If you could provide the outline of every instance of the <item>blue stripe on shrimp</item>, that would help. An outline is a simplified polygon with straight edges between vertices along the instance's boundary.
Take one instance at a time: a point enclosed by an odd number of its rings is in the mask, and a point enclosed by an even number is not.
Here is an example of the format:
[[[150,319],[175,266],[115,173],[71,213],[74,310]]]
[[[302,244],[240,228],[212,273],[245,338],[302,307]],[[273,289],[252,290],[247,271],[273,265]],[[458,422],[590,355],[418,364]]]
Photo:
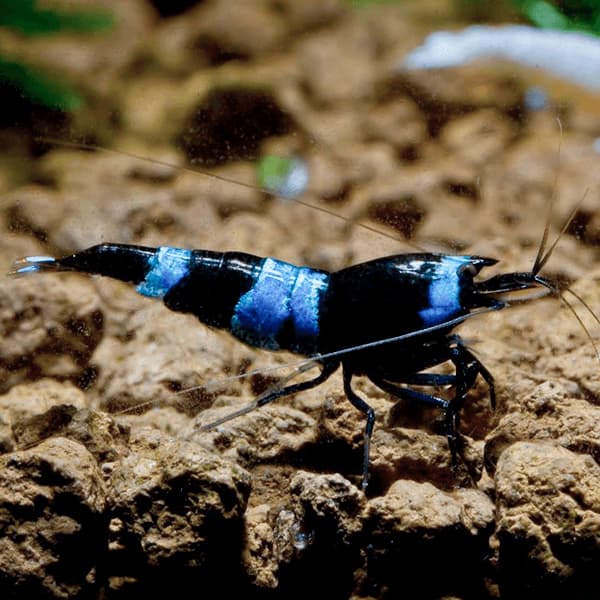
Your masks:
[[[143,281],[136,287],[136,291],[144,296],[161,298],[183,278],[189,274],[190,262],[192,254],[191,250],[169,247],[159,247],[156,252],[148,260],[148,266],[149,270]]]
[[[300,267],[270,258],[264,258],[259,273],[249,291],[242,295],[235,307],[231,322],[231,332],[242,341],[261,348],[276,350],[285,347],[295,351],[309,353],[317,350],[319,337],[319,322],[321,298],[328,285],[328,275],[306,267]]]
[[[431,326],[449,319],[459,314],[462,309],[461,300],[461,282],[460,267],[473,262],[473,256],[456,256],[446,255],[441,257],[434,273],[430,274],[428,293],[429,305],[418,312],[425,326]]]

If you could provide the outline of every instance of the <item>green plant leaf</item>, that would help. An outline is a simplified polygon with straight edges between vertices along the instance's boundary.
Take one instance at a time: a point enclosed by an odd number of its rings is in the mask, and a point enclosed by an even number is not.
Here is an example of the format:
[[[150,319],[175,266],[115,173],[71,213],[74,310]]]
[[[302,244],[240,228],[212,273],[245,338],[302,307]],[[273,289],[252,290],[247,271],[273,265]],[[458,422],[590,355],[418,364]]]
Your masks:
[[[514,5],[518,8],[523,15],[535,25],[541,28],[565,30],[577,30],[591,33],[600,34],[600,2],[593,0],[563,1],[558,6],[546,0],[513,0]]]
[[[83,97],[67,84],[56,80],[36,70],[22,64],[0,58],[0,80],[18,89],[33,102],[49,107],[69,112],[76,110],[84,104]]]
[[[113,26],[115,21],[113,16],[110,12],[101,10],[89,10],[63,11],[48,9],[37,9],[35,0],[0,0],[0,26],[8,27],[28,36],[44,35],[61,31],[84,32],[91,32],[104,30]]]

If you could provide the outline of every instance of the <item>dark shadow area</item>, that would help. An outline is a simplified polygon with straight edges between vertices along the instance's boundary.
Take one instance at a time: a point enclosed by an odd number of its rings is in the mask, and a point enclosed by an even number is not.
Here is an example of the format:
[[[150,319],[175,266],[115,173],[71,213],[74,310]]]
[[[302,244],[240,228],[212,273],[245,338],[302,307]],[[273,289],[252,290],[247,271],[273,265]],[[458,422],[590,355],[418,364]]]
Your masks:
[[[237,160],[253,160],[257,158],[260,144],[264,139],[289,133],[293,128],[292,118],[280,108],[272,95],[263,90],[238,87],[213,89],[203,100],[183,130],[184,132],[177,141],[184,151],[190,163],[208,166],[214,166]]]

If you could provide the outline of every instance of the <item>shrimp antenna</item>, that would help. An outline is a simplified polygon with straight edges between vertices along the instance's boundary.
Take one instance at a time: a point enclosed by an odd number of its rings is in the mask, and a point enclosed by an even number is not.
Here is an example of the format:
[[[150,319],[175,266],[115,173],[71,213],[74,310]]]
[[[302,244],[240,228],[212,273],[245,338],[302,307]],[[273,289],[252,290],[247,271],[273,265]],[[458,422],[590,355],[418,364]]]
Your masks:
[[[574,206],[562,227],[558,235],[548,250],[544,253],[543,251],[548,237],[549,221],[546,224],[543,237],[532,269],[532,273],[535,277],[550,258],[556,246],[572,222],[581,205],[589,192],[589,187],[585,191],[580,201]],[[591,344],[599,361],[600,361],[600,351],[589,330],[573,306],[564,296],[565,293],[570,293],[582,305],[597,324],[600,325],[600,319],[586,301],[577,293],[568,287],[561,290],[556,284],[553,290],[555,294],[574,316],[580,325]]]
[[[557,167],[555,171],[551,200],[550,200],[548,213],[543,233],[534,262],[532,269],[532,274],[537,275],[547,263],[559,241],[569,227],[588,193],[590,188],[586,189],[580,201],[574,206],[562,227],[560,232],[548,250],[546,252],[546,247],[548,240],[551,219],[556,202],[560,172],[561,154],[564,135],[564,129],[560,117],[556,118],[560,134],[557,156]]]
[[[546,250],[549,233],[551,218],[556,201],[560,169],[561,153],[564,131],[561,119],[557,117],[557,122],[560,132],[557,161],[557,167],[554,179],[552,195],[543,234],[532,269],[532,275],[536,276],[543,268],[551,257],[556,246],[572,222],[589,192],[589,188],[586,189],[580,201],[572,208],[559,233],[550,247]],[[557,285],[554,290],[555,294],[574,316],[582,328],[595,351],[596,356],[600,362],[600,353],[591,333],[571,303],[564,297],[564,293],[569,293],[576,298],[598,325],[600,325],[600,319],[585,300],[578,294],[568,287],[561,291]]]
[[[566,304],[577,319],[585,332],[596,353],[597,358],[600,362],[600,352],[590,332],[572,306],[567,302],[562,294],[559,294],[560,300]],[[576,298],[598,325],[600,325],[600,319],[585,300],[577,293],[568,287],[562,292],[569,293]]]
[[[564,223],[559,233],[553,243],[543,255],[540,255],[540,251],[544,249],[541,244],[532,269],[532,274],[537,275],[548,261],[558,243],[571,224],[578,211],[589,192],[589,188],[587,188],[584,193],[581,199],[572,209]],[[544,232],[542,242],[544,246],[547,239],[549,226],[549,221],[547,221]]]
[[[174,165],[166,161],[141,155],[131,152],[83,142],[68,141],[50,137],[36,136],[37,141],[48,143],[67,148],[83,150],[100,151],[124,156],[164,167],[180,169],[184,171],[198,174],[214,180],[258,191],[265,194],[274,195],[273,191],[260,186],[236,180],[198,167],[186,165]],[[405,239],[363,222],[354,220],[327,208],[298,198],[286,198],[290,201],[344,221],[350,224],[398,242],[406,243],[420,251],[425,252],[423,248]]]
[[[560,171],[562,144],[564,135],[564,131],[560,117],[558,115],[556,119],[560,134],[558,146],[556,165],[551,197],[549,205],[548,212],[542,238],[539,245],[537,254],[532,269],[532,274],[537,274],[541,269],[543,265],[541,263],[543,259],[549,233],[551,219],[556,201]]]
[[[500,306],[484,307],[432,326],[413,331],[400,335],[364,343],[359,345],[344,348],[323,354],[317,354],[294,362],[290,362],[269,367],[256,369],[236,375],[209,381],[204,384],[183,389],[173,393],[173,397],[190,393],[197,390],[206,389],[221,384],[248,378],[254,375],[272,372],[287,368],[295,369],[292,377],[299,373],[304,372],[318,365],[325,360],[368,349],[397,342],[427,334],[440,330],[455,326],[477,315],[499,310]],[[117,415],[129,413],[145,407],[154,405],[155,401],[150,400],[121,410],[113,413]],[[283,381],[288,381],[291,377],[287,376]]]

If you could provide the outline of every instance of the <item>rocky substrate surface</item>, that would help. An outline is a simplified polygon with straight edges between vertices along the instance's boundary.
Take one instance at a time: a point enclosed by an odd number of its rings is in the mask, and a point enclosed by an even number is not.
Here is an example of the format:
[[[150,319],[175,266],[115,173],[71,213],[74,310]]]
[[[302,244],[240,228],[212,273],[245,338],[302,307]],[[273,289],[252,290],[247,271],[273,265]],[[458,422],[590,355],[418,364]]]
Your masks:
[[[453,466],[437,412],[400,402],[361,379],[355,388],[377,410],[368,492],[359,489],[364,419],[344,397],[339,375],[313,390],[257,410],[206,433],[200,427],[244,405],[279,379],[275,367],[299,360],[291,355],[261,353],[112,281],[69,274],[0,278],[0,594],[3,598],[150,597],[178,594],[210,597],[368,599],[595,598],[600,545],[600,363],[579,322],[555,299],[538,300],[466,322],[459,331],[496,378],[497,409],[491,410],[487,386],[478,381],[462,413],[460,463]],[[93,100],[81,115],[61,116],[63,138],[84,137],[168,162],[172,167],[114,153],[86,152],[32,140],[41,133],[56,133],[56,123],[45,114],[1,131],[2,139],[20,141],[0,159],[0,269],[5,273],[19,256],[68,253],[103,241],[244,251],[332,270],[371,258],[422,248],[501,258],[487,273],[531,269],[554,195],[548,234],[553,241],[574,205],[577,213],[544,270],[548,276],[567,282],[595,313],[600,311],[599,208],[600,171],[593,141],[600,136],[600,116],[582,110],[575,101],[529,113],[524,103],[528,75],[484,64],[431,73],[401,73],[395,67],[428,28],[419,12],[393,4],[355,12],[341,1],[236,3],[236,27],[231,27],[231,1],[199,2],[180,14],[163,17],[145,0],[113,1],[121,26],[84,44],[67,36],[12,45],[24,56],[41,55],[79,79]],[[195,161],[234,181],[254,182],[249,160],[264,152],[297,153],[306,158],[313,178],[302,199],[344,216],[343,220],[260,192],[179,168]],[[598,327],[573,296],[567,296],[597,340]],[[21,151],[24,171],[15,171],[15,154]],[[365,221],[394,239],[363,229]]]

